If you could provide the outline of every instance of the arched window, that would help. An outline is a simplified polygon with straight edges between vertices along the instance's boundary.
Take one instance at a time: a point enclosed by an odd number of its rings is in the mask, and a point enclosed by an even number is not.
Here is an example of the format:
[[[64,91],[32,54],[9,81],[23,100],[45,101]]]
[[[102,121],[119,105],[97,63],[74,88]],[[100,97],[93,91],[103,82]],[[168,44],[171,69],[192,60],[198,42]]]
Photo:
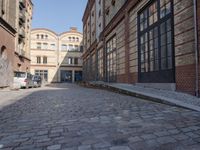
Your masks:
[[[38,35],[37,33],[36,38],[39,39],[39,34]]]
[[[1,48],[0,54],[0,58],[5,59],[7,59],[7,53],[6,48],[7,47],[3,46]]]
[[[69,41],[71,41],[71,37],[68,37]]]
[[[79,38],[77,36],[76,41],[79,42]]]
[[[75,37],[73,37],[73,41],[75,41]]]

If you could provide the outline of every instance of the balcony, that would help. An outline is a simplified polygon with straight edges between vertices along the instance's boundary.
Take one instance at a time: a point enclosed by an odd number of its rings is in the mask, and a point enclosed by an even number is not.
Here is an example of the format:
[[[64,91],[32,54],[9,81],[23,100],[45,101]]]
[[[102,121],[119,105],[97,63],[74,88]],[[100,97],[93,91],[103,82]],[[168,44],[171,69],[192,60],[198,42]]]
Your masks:
[[[26,0],[19,0],[20,7],[21,5],[24,9],[26,6],[25,7],[26,3]]]
[[[25,32],[23,28],[20,28],[19,31],[19,37],[21,38],[25,38]]]

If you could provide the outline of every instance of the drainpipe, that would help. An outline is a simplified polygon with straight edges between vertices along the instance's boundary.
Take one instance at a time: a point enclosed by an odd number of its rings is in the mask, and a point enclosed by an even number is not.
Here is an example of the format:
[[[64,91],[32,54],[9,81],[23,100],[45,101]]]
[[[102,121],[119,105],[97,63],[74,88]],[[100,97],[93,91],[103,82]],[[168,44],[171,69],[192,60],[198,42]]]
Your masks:
[[[195,64],[196,64],[195,68],[196,72],[195,74],[196,78],[195,85],[195,94],[198,98],[199,96],[199,67],[198,69],[199,65],[199,59],[198,44],[198,30],[197,15],[197,0],[193,0],[194,6],[194,24],[195,28],[194,26],[195,30]]]

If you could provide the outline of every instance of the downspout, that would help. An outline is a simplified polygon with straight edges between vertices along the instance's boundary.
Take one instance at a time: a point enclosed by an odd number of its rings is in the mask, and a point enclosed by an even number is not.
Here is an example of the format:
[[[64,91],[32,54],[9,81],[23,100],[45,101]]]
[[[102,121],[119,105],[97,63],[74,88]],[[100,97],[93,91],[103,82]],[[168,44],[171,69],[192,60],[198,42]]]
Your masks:
[[[197,0],[193,0],[194,6],[194,20],[195,36],[195,93],[196,97],[199,97],[199,59],[198,44],[198,30],[197,15]]]

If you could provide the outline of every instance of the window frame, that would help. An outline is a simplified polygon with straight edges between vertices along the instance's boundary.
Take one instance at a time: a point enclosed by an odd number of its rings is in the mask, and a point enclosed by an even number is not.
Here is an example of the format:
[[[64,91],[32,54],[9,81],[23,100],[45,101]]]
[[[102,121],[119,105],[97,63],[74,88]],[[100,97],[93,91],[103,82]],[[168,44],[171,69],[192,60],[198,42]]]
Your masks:
[[[152,0],[147,3],[137,14],[137,17],[138,37],[138,78],[139,82],[148,82],[167,83],[174,83],[175,81],[175,59],[174,40],[174,30],[173,26],[174,22],[174,9],[173,0],[169,0],[170,6],[170,13],[167,14],[163,17],[159,16],[161,15],[160,9],[161,11],[160,4],[160,0]],[[161,42],[161,38],[160,27],[163,23],[167,23],[168,20],[171,20],[171,36],[172,40],[170,44],[171,44],[171,50],[172,54],[171,55],[172,61],[172,65],[171,69],[167,68],[168,69],[161,69]],[[157,71],[151,71],[150,66],[151,68],[150,51],[151,53],[150,46],[150,37],[149,35],[150,31],[154,30],[154,28],[157,28],[158,34],[157,32],[158,44],[158,49],[157,47],[158,52],[158,67],[159,67]],[[142,63],[141,60],[142,60],[141,55],[142,54],[141,39],[146,33],[147,35],[147,52],[143,53],[148,57],[147,59],[148,71],[144,72],[142,72],[141,67]],[[150,17],[149,13],[149,9],[156,1],[157,3],[157,21],[152,24],[149,23],[149,19]],[[146,10],[147,12],[147,27],[142,30],[141,29],[140,15],[145,12]],[[169,43],[165,43],[167,47]],[[154,62],[154,68],[156,63],[157,62]],[[156,61],[157,59],[154,58],[154,61]],[[168,59],[167,55],[165,59]],[[155,51],[155,46],[154,49]],[[157,78],[154,77],[156,76]]]
[[[106,46],[106,77],[108,82],[116,82],[117,80],[117,37],[115,33],[108,41],[107,39]]]
[[[36,62],[37,64],[41,64],[41,56],[36,56]]]
[[[43,64],[47,64],[48,63],[48,59],[47,56],[43,56]]]

